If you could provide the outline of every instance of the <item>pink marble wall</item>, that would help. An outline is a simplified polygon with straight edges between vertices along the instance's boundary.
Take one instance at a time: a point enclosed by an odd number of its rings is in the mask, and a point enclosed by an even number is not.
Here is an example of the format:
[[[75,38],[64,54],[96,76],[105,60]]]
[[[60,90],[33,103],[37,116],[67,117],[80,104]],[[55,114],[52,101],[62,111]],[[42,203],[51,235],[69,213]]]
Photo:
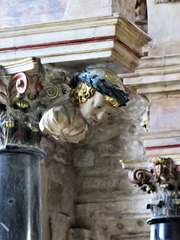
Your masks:
[[[180,120],[179,122],[180,116],[180,107],[179,109],[180,103],[180,98],[166,98],[162,99],[154,100],[151,102],[150,119],[150,131],[161,131],[172,130],[176,130],[180,129]]]
[[[9,1],[5,0],[1,0],[0,17],[0,28],[9,27],[19,26],[47,22],[51,22],[61,20],[64,16],[67,5],[68,0],[17,0]]]
[[[130,21],[135,22],[135,1],[133,0],[112,0],[112,12],[115,13],[119,13],[123,16],[125,17]]]
[[[180,53],[180,27],[179,29],[180,16],[179,12],[180,12],[180,1],[159,4],[155,4],[155,0],[149,0],[148,2],[147,0],[148,18],[148,34],[152,39],[149,50],[149,56],[154,56],[174,54]]]
[[[115,13],[119,13],[123,16],[127,18],[131,21],[134,21],[134,14],[135,16],[134,7],[134,1],[130,0],[95,0],[91,1],[87,0],[15,0],[9,1],[5,0],[1,0],[0,17],[0,28],[22,26],[43,23],[77,19],[88,18],[104,16],[109,16]]]

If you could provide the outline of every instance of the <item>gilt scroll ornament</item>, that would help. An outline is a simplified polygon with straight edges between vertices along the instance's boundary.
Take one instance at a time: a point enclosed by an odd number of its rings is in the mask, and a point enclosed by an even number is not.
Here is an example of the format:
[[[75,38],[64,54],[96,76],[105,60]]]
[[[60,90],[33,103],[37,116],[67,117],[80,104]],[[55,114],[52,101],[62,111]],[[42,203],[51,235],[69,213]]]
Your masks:
[[[147,208],[151,210],[153,217],[165,216],[180,215],[180,165],[175,165],[174,161],[170,158],[157,157],[157,158],[152,159],[152,164],[153,164],[152,168],[148,169],[135,169],[129,173],[129,178],[130,182],[137,185],[144,191],[152,194],[153,198],[151,203],[147,205]]]

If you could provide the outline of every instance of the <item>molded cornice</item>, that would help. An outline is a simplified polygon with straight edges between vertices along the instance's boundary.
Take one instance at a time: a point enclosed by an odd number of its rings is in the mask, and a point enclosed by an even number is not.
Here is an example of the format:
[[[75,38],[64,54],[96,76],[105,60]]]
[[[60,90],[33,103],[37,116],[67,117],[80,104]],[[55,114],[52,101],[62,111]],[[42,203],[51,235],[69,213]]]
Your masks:
[[[142,58],[142,46],[151,40],[149,37],[133,24],[124,18],[118,15],[113,16],[108,16],[95,18],[48,23],[24,26],[24,27],[9,28],[1,29],[0,32],[0,64],[5,64],[10,62],[28,57],[40,57],[42,63],[70,63],[72,64],[77,61],[88,61],[92,60],[96,63],[106,61],[119,62],[128,69],[133,70],[137,66],[139,58]]]

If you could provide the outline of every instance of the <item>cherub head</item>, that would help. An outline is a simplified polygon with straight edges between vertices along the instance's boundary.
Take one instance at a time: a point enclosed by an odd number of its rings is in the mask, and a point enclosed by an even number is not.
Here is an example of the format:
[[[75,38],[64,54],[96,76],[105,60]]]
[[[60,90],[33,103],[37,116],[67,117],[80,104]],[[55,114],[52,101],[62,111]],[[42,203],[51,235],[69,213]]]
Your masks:
[[[118,107],[127,105],[125,104],[129,99],[128,95],[125,91],[121,83],[117,79],[116,75],[109,71],[100,70],[100,72],[98,75],[92,71],[93,72],[85,72],[78,75],[73,78],[69,84],[72,89],[70,93],[71,98],[73,103],[76,103],[80,105],[80,111],[83,117],[89,125],[94,125],[100,122],[105,119],[115,111]]]
[[[104,74],[107,73],[103,71],[99,73],[96,68],[95,72],[84,72],[77,75],[71,80],[69,84],[71,88],[70,93],[63,96],[54,104],[44,113],[41,120],[39,124],[41,131],[45,133],[49,133],[55,138],[62,141],[77,143],[85,138],[85,136],[88,130],[88,125],[94,125],[100,122],[105,119],[119,107],[124,106],[129,99],[127,94],[124,90],[123,86],[117,80],[117,85],[115,82],[115,77],[109,74]]]

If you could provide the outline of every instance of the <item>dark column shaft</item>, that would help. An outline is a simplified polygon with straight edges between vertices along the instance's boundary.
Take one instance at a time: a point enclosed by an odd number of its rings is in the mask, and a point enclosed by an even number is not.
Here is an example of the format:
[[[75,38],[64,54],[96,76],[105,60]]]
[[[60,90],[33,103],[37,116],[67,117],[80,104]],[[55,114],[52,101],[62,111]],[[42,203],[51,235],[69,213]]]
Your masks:
[[[148,221],[149,224],[151,224],[151,240],[179,240],[180,238],[180,216],[176,217],[176,216],[169,217],[168,215],[168,217],[164,217],[154,218]]]
[[[0,240],[41,240],[41,235],[40,194],[40,166],[39,159],[43,157],[40,151],[9,150],[7,151],[0,151]]]

